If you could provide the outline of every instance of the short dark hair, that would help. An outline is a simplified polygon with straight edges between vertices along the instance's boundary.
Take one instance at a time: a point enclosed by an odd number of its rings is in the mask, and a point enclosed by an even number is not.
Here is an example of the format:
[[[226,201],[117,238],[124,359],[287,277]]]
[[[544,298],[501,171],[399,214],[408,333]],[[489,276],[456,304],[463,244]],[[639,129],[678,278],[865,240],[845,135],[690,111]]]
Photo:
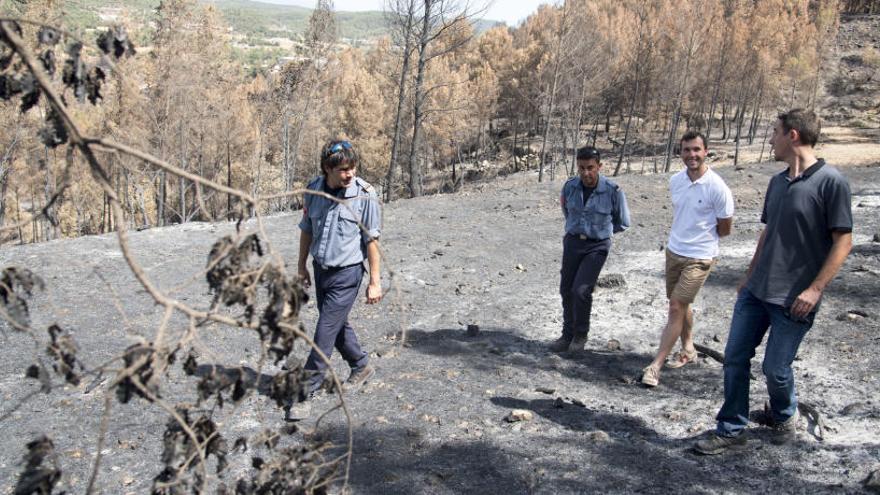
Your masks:
[[[601,160],[601,154],[599,150],[594,147],[590,146],[585,146],[578,149],[576,157],[577,160],[585,160],[594,159],[598,162],[602,161]]]
[[[817,143],[821,129],[821,125],[818,117],[813,111],[797,108],[784,113],[779,114],[778,117],[785,131],[789,132],[793,129],[799,133],[801,143],[808,146],[813,146]]]
[[[345,140],[331,140],[322,148],[321,157],[321,168],[322,174],[326,175],[326,169],[333,169],[342,165],[351,168],[357,166],[359,160],[358,155],[349,141]]]
[[[696,130],[688,130],[681,138],[679,142],[679,148],[684,141],[688,141],[693,140],[698,138],[701,140],[704,149],[708,149],[706,137],[700,132]]]

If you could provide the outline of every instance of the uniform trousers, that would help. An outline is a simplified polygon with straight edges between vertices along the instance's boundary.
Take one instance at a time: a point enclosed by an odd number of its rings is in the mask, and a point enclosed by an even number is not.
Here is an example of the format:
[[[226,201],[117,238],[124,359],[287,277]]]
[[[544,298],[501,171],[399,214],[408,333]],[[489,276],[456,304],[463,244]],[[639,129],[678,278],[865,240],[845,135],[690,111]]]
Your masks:
[[[354,330],[348,320],[349,314],[358,295],[364,271],[363,265],[359,264],[343,267],[325,267],[313,262],[317,305],[319,314],[314,337],[315,345],[329,358],[335,347],[353,370],[367,366],[368,354],[361,348]],[[313,348],[304,367],[309,375],[306,392],[310,392],[320,388],[323,381],[327,365]]]
[[[562,332],[563,338],[570,340],[576,337],[586,338],[590,329],[590,316],[592,304],[592,295],[600,272],[608,256],[611,245],[611,239],[596,240],[587,238],[582,239],[579,235],[566,234],[563,241],[563,254],[560,283],[560,292],[563,308],[563,325]]]

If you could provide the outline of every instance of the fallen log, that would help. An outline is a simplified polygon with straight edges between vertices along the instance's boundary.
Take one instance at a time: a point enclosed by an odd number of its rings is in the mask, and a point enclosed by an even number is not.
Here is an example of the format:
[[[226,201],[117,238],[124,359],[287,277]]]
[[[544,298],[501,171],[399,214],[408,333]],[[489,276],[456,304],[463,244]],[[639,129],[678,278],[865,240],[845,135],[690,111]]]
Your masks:
[[[694,343],[694,346],[697,351],[708,356],[722,364],[724,363],[725,357],[723,353],[703,345]]]

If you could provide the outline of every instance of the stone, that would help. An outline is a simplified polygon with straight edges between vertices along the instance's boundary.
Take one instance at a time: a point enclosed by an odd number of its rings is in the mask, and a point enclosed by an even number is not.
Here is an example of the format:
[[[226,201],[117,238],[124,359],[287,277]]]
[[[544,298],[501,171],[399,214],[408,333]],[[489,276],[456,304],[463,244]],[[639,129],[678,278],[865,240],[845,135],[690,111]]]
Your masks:
[[[602,276],[599,278],[596,285],[601,288],[621,288],[626,286],[626,282],[624,277],[622,274],[614,273]]]
[[[666,411],[664,414],[665,417],[671,421],[676,422],[680,421],[683,419],[684,415],[682,412],[678,411]]]
[[[687,431],[690,434],[695,434],[699,432],[702,432],[707,429],[707,426],[703,423],[698,423],[688,428]]]
[[[590,432],[586,433],[586,438],[590,441],[596,443],[606,443],[611,441],[609,434],[601,430],[597,430]]]
[[[466,335],[469,336],[473,337],[478,335],[480,331],[480,329],[479,325],[475,324],[468,324],[466,328]]]
[[[523,421],[529,421],[533,420],[534,416],[533,412],[528,410],[520,409],[513,409],[504,419],[506,421],[511,423]]]
[[[610,351],[619,351],[621,348],[621,342],[615,339],[609,339],[606,345],[607,349]]]
[[[535,391],[546,394],[550,395],[554,394],[556,390],[552,388],[544,387],[536,387]]]

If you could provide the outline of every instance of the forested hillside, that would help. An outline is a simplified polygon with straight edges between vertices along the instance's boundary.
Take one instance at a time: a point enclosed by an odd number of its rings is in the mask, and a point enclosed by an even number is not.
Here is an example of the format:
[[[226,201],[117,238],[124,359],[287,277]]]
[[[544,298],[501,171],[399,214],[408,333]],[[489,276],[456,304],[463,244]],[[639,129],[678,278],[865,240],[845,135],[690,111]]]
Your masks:
[[[574,147],[591,142],[607,153],[610,173],[665,171],[670,165],[676,138],[686,128],[699,128],[717,143],[762,142],[775,111],[796,106],[816,108],[843,124],[877,125],[877,110],[865,102],[856,117],[837,110],[845,97],[861,90],[869,102],[878,64],[877,34],[847,51],[848,67],[862,82],[836,79],[838,32],[843,11],[847,23],[871,22],[877,2],[784,0],[753,2],[722,0],[655,1],[575,0],[542,7],[517,28],[498,26],[479,35],[472,23],[480,14],[459,4],[395,0],[388,5],[388,35],[358,47],[342,42],[345,20],[324,0],[309,15],[299,42],[260,41],[278,63],[258,70],[241,62],[243,46],[253,47],[231,25],[252,21],[229,0],[210,5],[191,0],[146,1],[126,2],[127,11],[144,14],[117,17],[138,52],[108,70],[93,105],[67,88],[64,99],[92,135],[106,137],[148,153],[187,172],[255,194],[282,196],[258,206],[261,214],[288,209],[298,201],[282,195],[301,186],[315,171],[318,146],[333,135],[353,139],[363,155],[362,174],[382,191],[385,200],[451,190],[470,178],[537,167],[539,180],[569,174]],[[15,91],[7,90],[0,112],[6,125],[0,131],[3,242],[30,242],[109,231],[112,227],[106,195],[85,179],[90,172],[64,142],[49,142],[38,134],[51,114],[44,98],[22,113]],[[254,208],[240,208],[231,194],[203,194],[190,178],[169,179],[164,171],[129,156],[110,154],[100,157],[123,203],[128,228],[254,215]],[[101,11],[88,2],[5,0],[6,15],[73,29],[78,18],[66,14]],[[105,67],[93,41],[102,31],[83,34],[83,63]],[[66,34],[55,46],[33,48],[62,61],[77,37]],[[21,64],[3,65],[3,81],[22,81]],[[40,24],[21,23],[25,39],[35,42]],[[264,21],[254,21],[254,33],[273,34]],[[278,25],[290,30],[296,24],[277,13]],[[736,145],[731,158],[740,159]]]
[[[296,39],[305,33],[312,9],[295,6],[274,4],[248,0],[199,0],[199,4],[206,8],[215,8],[235,32],[250,37],[279,37]],[[79,0],[61,3],[65,21],[71,28],[87,30],[109,24],[118,19],[127,18],[138,25],[155,19],[156,10],[162,2],[158,0]],[[338,14],[339,31],[340,37],[363,40],[378,37],[387,31],[385,21],[381,12],[343,12]]]

